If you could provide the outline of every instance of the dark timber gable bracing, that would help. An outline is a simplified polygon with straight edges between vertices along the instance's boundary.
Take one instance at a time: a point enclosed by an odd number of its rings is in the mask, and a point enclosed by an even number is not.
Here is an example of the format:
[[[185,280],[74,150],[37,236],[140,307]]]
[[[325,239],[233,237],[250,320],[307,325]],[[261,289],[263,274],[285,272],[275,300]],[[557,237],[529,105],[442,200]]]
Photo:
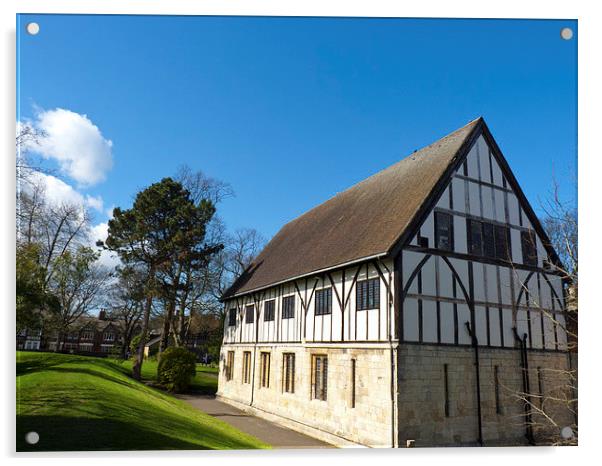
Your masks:
[[[277,233],[242,276],[225,292],[223,298],[241,295],[287,281],[375,257],[394,257],[415,232],[433,207],[448,184],[452,174],[462,163],[476,139],[482,135],[490,145],[494,156],[519,199],[520,203],[543,242],[552,260],[559,263],[543,229],[482,118],[478,118],[434,143],[417,151],[393,165],[344,191],[288,223]]]

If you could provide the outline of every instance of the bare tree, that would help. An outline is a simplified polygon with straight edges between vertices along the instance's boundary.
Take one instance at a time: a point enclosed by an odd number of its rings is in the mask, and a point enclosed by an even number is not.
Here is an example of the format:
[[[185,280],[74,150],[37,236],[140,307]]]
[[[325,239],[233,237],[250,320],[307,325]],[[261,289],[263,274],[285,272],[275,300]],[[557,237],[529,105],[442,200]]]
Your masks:
[[[112,283],[108,294],[110,313],[110,317],[115,320],[122,334],[122,358],[126,358],[131,342],[141,322],[145,295],[144,292],[144,282],[145,276],[144,272],[131,267],[125,267],[117,270],[118,280]]]
[[[540,314],[545,321],[567,335],[568,368],[547,367],[523,368],[525,380],[537,381],[534,388],[527,390],[507,390],[525,407],[523,421],[532,440],[555,445],[576,445],[578,440],[577,358],[578,338],[578,215],[576,206],[571,202],[563,201],[560,196],[558,184],[554,181],[551,196],[541,205],[544,212],[542,222],[552,246],[558,256],[558,260],[553,260],[546,264],[550,273],[554,274],[562,281],[565,301],[565,311],[561,314],[552,311],[542,303],[538,293],[532,293],[528,283],[519,279],[520,275],[515,271],[519,288],[518,292],[522,293],[528,307],[538,319]],[[526,340],[523,336],[521,345],[526,347]],[[517,334],[517,339],[521,341],[521,336]]]
[[[111,275],[107,269],[95,264],[98,254],[90,248],[81,247],[74,251],[68,251],[55,261],[51,281],[51,285],[60,303],[60,308],[53,321],[58,336],[56,349],[60,351],[64,342],[64,338],[71,324],[100,304],[101,297]]]

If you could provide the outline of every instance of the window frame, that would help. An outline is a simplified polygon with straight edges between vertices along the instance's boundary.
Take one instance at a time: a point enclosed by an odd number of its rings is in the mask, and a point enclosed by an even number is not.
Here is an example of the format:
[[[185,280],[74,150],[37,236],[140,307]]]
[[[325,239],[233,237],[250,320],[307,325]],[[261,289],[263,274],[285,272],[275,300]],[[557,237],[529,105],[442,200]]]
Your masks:
[[[289,353],[283,353],[283,374],[282,378],[283,384],[283,393],[295,393],[295,353]]]
[[[245,308],[245,324],[253,324],[255,320],[255,305],[251,304],[252,305],[246,305]]]
[[[251,355],[251,351],[244,351],[243,354],[242,380],[242,384],[251,384],[251,368],[252,364],[251,360],[252,356]]]
[[[329,315],[332,314],[332,287],[326,287],[319,290],[316,290],[314,300],[314,315],[317,316]],[[322,297],[325,293],[329,299],[324,300]]]
[[[362,280],[356,282],[356,310],[360,311],[378,309],[380,308],[380,278],[376,277],[377,278],[370,278]],[[373,298],[373,302],[370,304],[370,293],[372,293]],[[376,282],[376,287],[371,290],[371,286]],[[362,288],[366,286],[365,290]]]
[[[536,267],[539,260],[537,248],[537,237],[535,231],[531,229],[520,231],[521,241],[522,263],[525,265],[532,266]],[[529,256],[529,252],[534,253]]]
[[[230,308],[228,311],[228,319],[227,324],[228,322],[228,327],[232,327],[236,326],[237,317],[236,314],[236,308]]]
[[[270,381],[271,359],[271,352],[260,352],[260,388],[270,388]]]
[[[282,297],[282,314],[281,319],[290,319],[295,317],[295,295],[290,295]],[[286,305],[291,303],[293,304],[289,307]]]
[[[312,399],[323,401],[327,401],[328,389],[327,391],[328,383],[328,356],[325,354],[312,354]]]
[[[434,214],[435,243],[435,248],[440,250],[449,251],[454,251],[454,228],[453,215],[447,212],[435,211]],[[441,247],[440,242],[442,237],[440,227],[444,218],[445,218],[447,222],[448,232],[447,236],[448,238],[448,243],[447,247]]]
[[[264,322],[268,322],[276,320],[275,319],[275,299],[270,299],[272,300],[266,300],[264,303]]]
[[[234,369],[234,362],[235,352],[231,350],[227,352],[225,369],[226,381],[230,381],[233,379]]]

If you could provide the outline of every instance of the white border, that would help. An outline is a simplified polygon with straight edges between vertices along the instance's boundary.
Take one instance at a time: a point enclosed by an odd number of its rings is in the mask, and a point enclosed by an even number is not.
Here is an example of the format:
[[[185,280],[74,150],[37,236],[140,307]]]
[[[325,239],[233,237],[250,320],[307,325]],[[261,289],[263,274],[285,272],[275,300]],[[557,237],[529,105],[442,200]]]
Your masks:
[[[18,457],[43,459],[45,464],[79,464],[84,457],[87,464],[103,464],[113,458],[127,458],[130,462],[142,456],[145,464],[162,464],[177,457],[189,462],[234,462],[248,465],[305,464],[317,460],[357,465],[375,461],[391,464],[403,462],[435,462],[446,465],[453,464],[505,464],[525,461],[549,464],[579,464],[596,454],[602,443],[597,434],[600,429],[600,362],[593,343],[601,339],[597,334],[602,328],[600,304],[594,302],[594,281],[599,277],[593,265],[602,263],[595,247],[600,244],[599,217],[601,158],[598,140],[600,131],[598,114],[602,108],[601,94],[602,78],[599,54],[602,26],[593,1],[540,1],[508,0],[497,3],[471,0],[394,2],[381,0],[363,0],[330,1],[324,0],[271,1],[232,0],[228,1],[154,0],[89,0],[85,1],[65,0],[5,0],[0,3],[2,28],[2,100],[4,107],[0,115],[4,153],[1,171],[4,177],[2,185],[2,247],[0,281],[3,300],[2,378],[3,414],[1,438],[3,454],[9,457],[6,464],[13,464]],[[230,452],[65,453],[15,456],[14,452],[14,316],[10,313],[14,306],[14,160],[15,84],[15,12],[28,13],[192,14],[318,16],[435,17],[577,18],[579,22],[579,172],[581,267],[581,284],[580,406],[580,446],[576,448],[560,448],[518,449],[514,448],[405,450],[401,451],[375,450],[322,451]]]

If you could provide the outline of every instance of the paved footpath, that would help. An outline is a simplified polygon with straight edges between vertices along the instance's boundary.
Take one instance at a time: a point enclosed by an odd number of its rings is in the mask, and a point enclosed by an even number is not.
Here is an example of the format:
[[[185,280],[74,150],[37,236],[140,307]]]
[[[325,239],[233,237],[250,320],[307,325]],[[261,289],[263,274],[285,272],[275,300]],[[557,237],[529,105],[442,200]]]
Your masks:
[[[222,402],[216,400],[214,396],[206,395],[185,394],[176,396],[194,407],[233,426],[242,431],[252,435],[275,448],[280,449],[299,449],[334,448],[334,446],[260,418],[244,412],[234,407]]]

